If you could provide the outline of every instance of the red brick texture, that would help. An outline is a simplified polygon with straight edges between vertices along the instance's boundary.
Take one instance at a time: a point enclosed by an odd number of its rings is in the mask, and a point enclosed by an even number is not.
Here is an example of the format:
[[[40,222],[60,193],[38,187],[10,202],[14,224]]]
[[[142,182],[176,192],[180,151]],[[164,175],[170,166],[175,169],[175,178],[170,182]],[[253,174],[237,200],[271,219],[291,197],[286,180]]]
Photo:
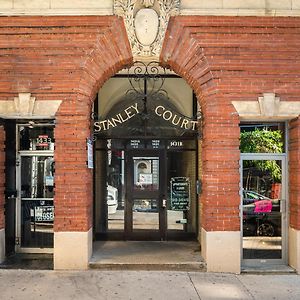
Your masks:
[[[172,69],[186,80],[194,90],[200,103],[204,118],[203,128],[202,171],[201,220],[202,227],[208,231],[240,231],[239,210],[240,199],[239,194],[239,119],[230,101],[255,101],[266,92],[274,92],[283,101],[298,101],[300,92],[300,58],[299,54],[300,44],[300,18],[284,17],[228,17],[181,16],[171,18],[168,28],[160,58],[161,63]],[[291,209],[291,226],[300,228],[300,220],[296,203],[300,203],[300,177],[296,175],[299,162],[299,121],[291,123],[291,133],[294,138],[291,142],[291,161],[295,162],[295,168],[290,168],[290,176],[295,185],[290,189]]]
[[[0,126],[0,229],[6,228],[5,227],[4,207],[5,201],[4,191],[5,179],[5,131],[3,126]]]
[[[299,118],[291,121],[289,125],[289,186],[290,192],[289,196],[290,206],[290,226],[295,229],[300,230],[300,171],[299,173],[300,167],[300,122]]]
[[[1,70],[0,81],[0,100],[11,100],[21,92],[29,92],[38,100],[63,100],[56,117],[55,137],[56,141],[55,156],[56,165],[55,186],[55,231],[88,231],[92,224],[92,170],[87,168],[86,138],[90,136],[90,117],[91,109],[96,93],[105,81],[121,69],[132,64],[132,55],[125,28],[122,19],[114,16],[93,16],[69,17],[0,17],[0,66]]]

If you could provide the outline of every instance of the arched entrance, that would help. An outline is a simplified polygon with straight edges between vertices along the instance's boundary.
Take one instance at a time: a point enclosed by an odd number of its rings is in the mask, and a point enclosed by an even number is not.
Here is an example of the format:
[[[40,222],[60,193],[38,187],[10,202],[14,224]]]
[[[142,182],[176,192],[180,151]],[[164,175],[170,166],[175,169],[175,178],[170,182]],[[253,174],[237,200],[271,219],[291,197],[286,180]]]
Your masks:
[[[128,69],[128,74],[116,76],[108,81],[100,91],[95,106],[94,132],[97,139],[95,144],[96,152],[94,222],[94,232],[97,239],[161,240],[172,239],[189,239],[197,237],[198,225],[197,181],[198,177],[197,153],[201,114],[192,90],[183,79],[173,74],[167,74],[165,69],[158,67],[158,63],[136,63],[133,68]]]

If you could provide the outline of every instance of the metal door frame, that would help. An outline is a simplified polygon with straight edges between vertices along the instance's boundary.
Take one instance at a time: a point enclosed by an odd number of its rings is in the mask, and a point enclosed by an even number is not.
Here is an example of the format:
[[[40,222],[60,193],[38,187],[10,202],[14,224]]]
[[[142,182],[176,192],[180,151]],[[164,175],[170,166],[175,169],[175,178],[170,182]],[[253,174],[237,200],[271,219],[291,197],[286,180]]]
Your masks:
[[[29,149],[24,151],[17,151],[17,156],[16,177],[16,188],[17,192],[16,203],[16,240],[18,237],[19,242],[15,244],[15,252],[18,253],[53,253],[53,248],[23,247],[21,245],[21,200],[22,202],[21,193],[21,167],[22,157],[31,157],[35,156],[44,157],[54,157],[54,151],[40,150],[30,151]],[[34,198],[37,200],[50,200],[54,201],[54,198]]]
[[[288,192],[288,188],[287,155],[286,153],[281,154],[265,153],[241,153],[240,158],[240,195],[241,199],[240,206],[240,210],[241,246],[240,245],[241,253],[241,263],[242,267],[251,267],[262,266],[262,264],[269,265],[288,265],[288,224],[289,214],[288,209],[289,205]],[[274,160],[281,161],[282,171],[282,200],[280,205],[281,213],[281,229],[282,247],[281,251],[282,255],[281,259],[243,259],[243,160]]]
[[[166,151],[163,149],[152,150],[144,149],[134,149],[132,150],[128,150],[125,152],[126,188],[125,216],[124,220],[125,222],[125,226],[124,230],[126,239],[141,240],[166,240],[167,214],[167,210],[163,206],[163,198],[167,196],[166,167],[167,169],[166,156]],[[133,227],[133,222],[132,203],[134,196],[132,182],[133,184],[134,170],[133,157],[159,157],[159,190],[157,191],[158,197],[159,231],[146,229],[144,230],[139,230],[139,232],[134,232]],[[149,195],[152,193],[148,191]],[[154,194],[156,192],[151,192]]]

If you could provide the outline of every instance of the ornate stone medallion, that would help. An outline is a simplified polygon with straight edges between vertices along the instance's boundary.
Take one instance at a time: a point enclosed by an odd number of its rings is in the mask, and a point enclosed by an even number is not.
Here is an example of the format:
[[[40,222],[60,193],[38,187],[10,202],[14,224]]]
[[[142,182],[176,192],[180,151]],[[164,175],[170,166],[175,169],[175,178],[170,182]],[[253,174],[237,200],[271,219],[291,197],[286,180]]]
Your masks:
[[[144,58],[155,57],[159,56],[170,16],[178,15],[180,8],[180,0],[114,0],[114,13],[119,16],[123,17],[134,57]]]

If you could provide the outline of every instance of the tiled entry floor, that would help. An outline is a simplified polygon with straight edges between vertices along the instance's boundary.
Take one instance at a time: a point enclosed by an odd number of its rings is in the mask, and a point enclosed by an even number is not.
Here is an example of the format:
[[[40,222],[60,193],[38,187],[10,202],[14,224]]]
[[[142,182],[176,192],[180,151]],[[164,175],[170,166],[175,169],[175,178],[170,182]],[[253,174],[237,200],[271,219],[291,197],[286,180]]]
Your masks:
[[[90,263],[90,268],[94,268],[112,270],[164,270],[199,271],[206,271],[206,266],[204,261],[200,254],[200,247],[198,242],[190,241],[107,241],[98,241],[93,243],[93,254]]]

